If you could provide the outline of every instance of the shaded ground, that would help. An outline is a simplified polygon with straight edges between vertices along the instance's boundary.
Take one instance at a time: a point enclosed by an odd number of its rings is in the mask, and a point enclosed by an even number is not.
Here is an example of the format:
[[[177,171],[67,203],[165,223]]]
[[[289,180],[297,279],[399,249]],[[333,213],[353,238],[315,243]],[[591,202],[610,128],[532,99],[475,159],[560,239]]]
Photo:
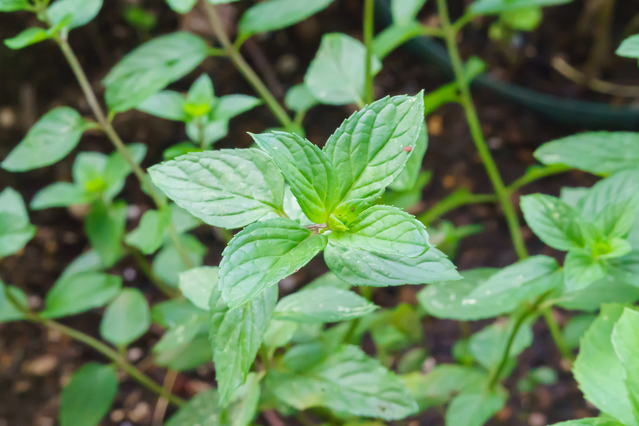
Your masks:
[[[80,364],[103,358],[84,346],[30,324],[17,323],[0,326],[0,426],[55,425],[60,388]],[[51,43],[43,43],[18,52],[0,48],[0,158],[4,158],[38,117],[57,105],[70,105],[86,115],[91,114],[59,50]],[[361,10],[358,0],[339,0],[327,10],[295,27],[256,39],[243,52],[280,98],[287,88],[300,82],[323,34],[337,30],[360,38]],[[64,267],[87,247],[79,211],[53,209],[31,213],[32,222],[38,226],[38,233],[21,255],[1,260],[0,278],[23,289],[32,296],[29,303],[36,309]],[[424,166],[435,174],[423,195],[423,208],[427,208],[457,188],[464,187],[474,193],[491,193],[491,187],[470,138],[461,108],[449,104],[428,118],[430,140]],[[491,425],[541,425],[580,416],[592,411],[585,404],[571,376],[559,367],[559,356],[544,325],[537,324],[534,345],[522,355],[510,387],[532,367],[548,365],[561,370],[559,384],[538,389],[531,395],[521,395],[514,391],[508,405]],[[493,99],[490,93],[477,92],[476,101],[484,132],[506,183],[522,175],[527,167],[535,163],[531,153],[543,142],[579,131],[542,120],[526,111]],[[506,78],[556,93],[602,99],[567,83],[560,77],[550,76],[545,60],[553,54],[550,50],[573,49],[567,23],[577,7],[548,12],[548,27],[525,39],[522,49],[534,47],[539,54],[527,58],[524,65],[504,67],[500,53],[491,50],[479,31],[471,29],[465,37],[464,51],[476,51],[499,66]],[[122,18],[124,0],[108,2],[97,21],[73,32],[70,39],[96,90],[101,91],[99,81],[123,54],[147,38],[127,25]],[[517,260],[500,209],[491,205],[477,205],[452,212],[445,217],[456,225],[483,224],[485,232],[465,239],[454,262],[461,270],[482,266],[504,266]],[[389,55],[376,82],[377,96],[433,90],[446,81],[429,66],[400,51]],[[159,162],[164,148],[186,139],[183,126],[130,111],[117,117],[114,125],[126,142],[141,141],[150,147],[144,166]],[[128,380],[122,384],[111,415],[102,425],[149,425],[156,397]],[[0,187],[13,186],[29,201],[37,191],[53,181],[69,180],[74,154],[53,166],[23,174],[10,174],[0,169]],[[172,88],[184,91],[203,70],[211,74],[218,95],[253,92],[225,59],[209,59],[192,75]],[[259,132],[276,124],[264,106],[233,120],[230,135],[218,144],[223,147],[247,147],[251,142],[246,132]],[[429,319],[424,323],[429,352],[440,362],[451,362],[450,349],[460,333],[457,322]],[[320,145],[351,111],[347,108],[319,107],[310,111],[305,121],[308,139]],[[201,16],[196,13],[180,21],[162,2],[146,1],[144,6],[159,18],[155,35],[184,27],[210,37]],[[541,192],[557,195],[560,187],[589,185],[594,180],[583,174],[575,172],[539,181],[524,188],[525,192]],[[180,374],[174,391],[186,398],[213,383],[212,367],[208,366],[190,374]],[[128,356],[160,382],[164,371],[151,367],[146,359],[161,330],[153,329],[133,346]],[[113,272],[125,275],[125,284],[140,287],[153,302],[159,297],[148,281],[136,274],[132,263],[123,260]],[[137,183],[130,180],[122,195],[131,205],[129,227],[151,203],[137,188]],[[374,300],[385,307],[413,299],[417,288],[378,290]],[[0,39],[11,37],[33,21],[25,15],[4,15],[0,15]],[[100,311],[94,311],[62,321],[89,334],[97,335]],[[198,230],[198,236],[211,249],[204,263],[218,264],[222,247],[207,228]],[[84,136],[78,151],[112,151],[108,142],[101,134],[91,133]],[[307,282],[326,267],[317,260],[293,277],[298,283]],[[523,230],[530,253],[558,254],[543,246],[527,228]],[[444,423],[438,410],[430,410],[418,419],[421,424],[439,425]],[[571,54],[576,64],[583,60],[585,53],[579,49]],[[631,71],[621,70],[621,78]]]

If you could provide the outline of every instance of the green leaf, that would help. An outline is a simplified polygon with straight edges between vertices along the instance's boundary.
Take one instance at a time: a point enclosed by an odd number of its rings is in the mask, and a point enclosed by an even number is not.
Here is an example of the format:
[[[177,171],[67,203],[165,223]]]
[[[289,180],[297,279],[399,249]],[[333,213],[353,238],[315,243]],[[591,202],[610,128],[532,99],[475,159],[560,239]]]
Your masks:
[[[155,357],[155,361],[158,365],[170,368],[176,371],[190,371],[209,363],[212,357],[211,349],[208,338],[204,335],[199,335],[188,342],[170,349],[158,353]]]
[[[222,411],[218,407],[218,393],[216,389],[207,390],[197,394],[171,418],[166,422],[164,426],[184,426],[188,425],[209,426],[218,426],[222,425],[233,426],[248,426],[255,416],[260,393],[260,376],[254,373],[250,373],[246,384],[242,386],[233,394],[230,406]]]
[[[474,298],[479,303],[491,301],[497,305],[508,305],[508,311],[514,310],[519,303],[526,301],[531,302],[538,296],[556,287],[561,285],[561,279],[557,280],[559,266],[556,260],[547,256],[537,255],[518,262],[503,269],[493,275],[483,283],[470,292],[469,297]]]
[[[366,299],[350,291],[332,287],[319,287],[312,289],[305,289],[287,296],[280,300],[275,309],[275,318],[280,319],[299,322],[335,322],[348,320],[364,316],[374,311],[377,307]]]
[[[109,156],[104,167],[104,174],[103,178],[106,187],[103,193],[108,199],[112,199],[121,192],[124,186],[126,178],[132,171],[131,167],[127,161],[116,151]],[[139,143],[125,145],[128,152],[134,163],[139,165],[145,157],[147,150],[146,145]]]
[[[436,367],[426,374],[415,372],[401,377],[418,404],[421,412],[433,406],[440,406],[445,404],[452,400],[454,396],[470,389],[480,389],[486,386],[489,379],[487,372],[478,368],[452,364],[442,364],[434,366]]]
[[[423,123],[414,148],[412,154],[407,161],[405,167],[397,177],[388,187],[394,191],[408,191],[412,189],[416,186],[419,176],[424,156],[426,152],[428,144],[428,135],[425,122]]]
[[[45,114],[29,131],[26,136],[17,147],[12,150],[2,163],[3,168],[11,172],[26,171],[50,165],[55,163],[63,158],[75,148],[88,125],[78,112],[68,107],[58,107]]]
[[[179,234],[185,233],[196,228],[202,224],[202,222],[184,209],[174,204],[172,204],[169,206],[172,212],[171,220],[173,225],[178,233]]]
[[[126,220],[126,203],[122,201],[107,207],[104,203],[100,202],[93,204],[85,222],[85,230],[88,238],[92,246],[100,255],[104,263],[108,267],[113,266],[122,256],[125,253],[122,245],[122,239],[124,235]]]
[[[424,35],[423,26],[417,22],[410,22],[412,23],[400,24],[395,24],[391,25],[379,33],[375,38],[373,42],[373,53],[377,58],[381,60],[398,47],[410,40],[416,37]],[[399,0],[400,4],[403,0]]]
[[[21,49],[23,48],[51,38],[50,31],[40,28],[35,27],[31,27],[23,31],[15,37],[5,40],[4,43],[6,46],[12,49]]]
[[[31,210],[41,210],[54,207],[66,207],[76,205],[86,204],[90,202],[92,197],[86,193],[84,189],[74,184],[66,182],[57,182],[46,187],[41,190],[35,195],[30,204]]]
[[[573,0],[519,0],[515,1],[507,0],[476,0],[469,6],[469,13],[475,15],[498,14],[507,11],[514,10],[536,6],[540,6],[542,7],[559,5],[571,2]]]
[[[180,274],[179,279],[179,287],[185,297],[198,307],[205,310],[209,310],[209,302],[213,289],[218,287],[218,278],[219,268],[215,267],[204,266],[186,271]]]
[[[188,154],[197,152],[201,152],[205,151],[202,148],[196,147],[193,143],[189,142],[182,142],[171,146],[163,151],[163,159],[166,161],[175,159],[177,157]]]
[[[127,346],[140,337],[147,331],[150,325],[150,315],[148,303],[143,294],[138,290],[134,288],[126,288],[121,291],[120,295],[109,304],[106,309],[100,325],[100,333],[105,340],[117,346],[123,347]]]
[[[185,345],[193,341],[207,330],[207,318],[205,314],[198,311],[188,314],[185,318],[182,318],[180,323],[173,326],[166,331],[162,337],[153,348],[153,352],[161,355],[167,351],[171,351],[183,352]],[[175,357],[175,352],[172,352],[166,359]]]
[[[94,250],[89,250],[76,257],[65,269],[59,278],[64,278],[76,274],[84,272],[98,272],[102,271],[106,268],[98,253]]]
[[[562,187],[560,191],[560,199],[565,203],[578,210],[580,210],[581,206],[581,201],[586,195],[589,192],[590,188],[580,187]]]
[[[241,386],[235,391],[231,397],[231,402],[227,408],[223,413],[223,422],[231,426],[249,426],[257,414],[258,403],[260,400],[261,389],[260,382],[263,374],[249,373],[245,384]]]
[[[332,353],[322,362],[310,368],[298,371],[284,370],[269,370],[267,377],[267,384],[279,399],[299,410],[320,406],[325,407],[337,412],[343,412],[358,416],[381,418],[387,420],[402,419],[417,412],[417,406],[406,387],[396,375],[381,365],[377,360],[370,358],[356,346],[344,345]]]
[[[584,289],[594,282],[604,277],[605,273],[605,265],[599,260],[593,258],[590,254],[579,251],[569,251],[566,257],[564,266],[565,270],[565,284],[568,291],[572,291]]]
[[[278,292],[276,287],[271,287],[254,298],[248,303],[238,308],[226,311],[220,320],[211,321],[211,338],[213,350],[213,357],[216,367],[218,387],[220,394],[220,406],[226,405],[230,398],[233,391],[246,382],[247,375],[259,349],[273,314]],[[214,291],[211,296],[212,318],[215,318],[214,311],[220,307],[220,291]]]
[[[30,10],[31,6],[28,0],[0,0],[0,12],[11,12],[23,10]]]
[[[109,157],[99,152],[80,152],[76,157],[72,169],[72,174],[74,182],[88,193],[93,195],[100,194],[106,188],[106,184],[104,180],[104,171]]]
[[[196,141],[199,145],[206,149],[210,148],[211,145],[223,138],[228,134],[229,124],[227,119],[213,121],[208,115],[204,116],[196,117],[187,123],[187,135],[192,141]]]
[[[286,94],[284,102],[287,108],[296,112],[302,112],[306,111],[317,104],[317,100],[313,96],[305,84],[298,84],[298,85],[291,87]]]
[[[8,256],[24,248],[28,241],[32,239],[36,232],[36,227],[30,224],[28,214],[22,198],[19,193],[7,186],[0,194],[0,258]]]
[[[467,296],[477,288],[481,287],[486,281],[498,271],[493,268],[478,268],[461,272],[461,280],[452,282],[442,282],[433,284],[422,289],[417,295],[418,300],[422,308],[429,314],[439,318],[448,318],[462,320],[472,320],[482,318],[489,318],[497,315],[492,313],[498,311],[498,307],[493,306],[488,303],[481,304],[465,302]]]
[[[625,383],[630,401],[631,401],[636,422],[639,422],[639,376],[637,373],[639,366],[639,313],[633,309],[625,308],[619,320],[614,326],[612,334],[612,344],[616,353],[624,368],[625,372]]]
[[[160,211],[154,210],[149,210],[145,212],[141,219],[138,227],[127,235],[125,239],[126,244],[138,248],[143,254],[151,254],[158,250],[162,244],[164,235],[170,223],[171,217],[171,210],[165,209]]]
[[[303,213],[299,204],[297,200],[291,191],[289,186],[287,184],[284,192],[283,209],[285,214],[291,219],[299,223],[303,226],[311,225],[314,223],[308,219]]]
[[[106,88],[105,98],[110,109],[115,112],[121,112],[136,107],[145,100],[161,90],[170,83],[179,79],[195,69],[208,55],[208,44],[199,37],[186,32],[178,32],[155,38],[139,47],[124,57],[109,73],[102,82]]]
[[[111,365],[103,365],[95,363],[87,363],[82,366],[71,376],[71,380],[62,390],[60,402],[59,418],[61,426],[97,426],[108,412],[117,394],[118,388],[118,380],[116,368]]]
[[[252,109],[262,103],[261,99],[246,95],[237,94],[235,95],[228,95],[217,98],[214,109],[212,114],[213,120],[227,120]]]
[[[379,197],[385,188],[394,181],[401,172],[415,148],[423,120],[423,95],[419,93],[416,97],[404,96],[387,97],[365,107],[348,118],[327,141],[324,150],[337,171],[338,176],[340,200],[344,202],[352,200],[375,198]],[[331,76],[332,81],[336,78]]]
[[[465,392],[455,397],[449,405],[446,411],[445,418],[446,426],[482,426],[495,414],[503,408],[508,398],[508,394],[502,387],[494,390],[480,390],[469,392]]]
[[[19,288],[12,286],[6,286],[0,279],[0,323],[15,321],[20,320],[24,318],[24,314],[14,306],[12,302],[6,298],[5,292],[9,292],[18,303],[25,307],[28,307],[28,302],[26,294]]]
[[[602,418],[584,418],[586,419],[573,420],[554,424],[553,426],[625,426],[621,423],[617,422],[612,419]]]
[[[309,290],[318,288],[327,287],[337,288],[343,290],[349,290],[352,285],[340,279],[333,273],[329,271],[321,275],[310,283],[304,286],[304,290]]]
[[[534,154],[535,158],[544,164],[549,165],[562,164],[602,176],[613,174],[622,170],[639,167],[639,134],[632,132],[589,132],[575,135],[546,143],[536,150]],[[575,155],[576,151],[580,155]]]
[[[603,305],[599,316],[583,336],[581,342],[579,354],[573,368],[574,375],[585,398],[603,412],[611,416],[627,426],[636,426],[637,422],[634,417],[633,410],[624,381],[625,373],[623,365],[613,347],[611,339],[614,325],[621,316],[624,309],[624,305]]]
[[[149,171],[152,180],[164,193],[181,207],[210,225],[232,229],[243,227],[260,219],[272,212],[282,211],[284,191],[284,180],[276,165],[267,154],[258,149],[237,149],[235,150],[219,150],[185,155],[152,167]]]
[[[566,324],[563,331],[564,339],[565,343],[569,348],[574,349],[578,348],[581,338],[596,318],[596,316],[588,314],[584,314],[580,315],[576,315],[570,318]]]
[[[178,13],[183,14],[189,13],[195,5],[198,0],[166,0],[171,9]]]
[[[229,308],[233,309],[247,302],[268,287],[273,286],[305,265],[327,245],[327,237],[322,234],[316,234],[289,219],[279,218],[266,220],[253,224],[236,234],[224,251],[222,260],[220,264],[220,287],[224,299],[228,304]]]
[[[391,8],[393,19],[393,24],[409,24],[413,22],[416,18],[418,13],[423,6],[427,0],[391,0]]]
[[[194,396],[174,415],[165,423],[165,426],[183,426],[188,425],[211,426],[221,426],[220,413],[218,407],[218,393],[216,389],[211,389],[199,393]]]
[[[167,243],[156,256],[153,262],[152,271],[163,281],[176,287],[179,282],[179,274],[189,269],[182,259],[178,251],[172,243]],[[195,237],[189,234],[180,235],[180,240],[182,245],[186,250],[193,266],[201,266],[204,256],[207,250],[205,246]]]
[[[157,26],[157,19],[156,15],[146,10],[142,7],[133,4],[129,4],[124,8],[123,18],[133,28],[145,31],[150,32]]]
[[[170,120],[186,122],[189,118],[187,114],[184,110],[184,104],[186,100],[185,96],[180,93],[172,91],[162,91],[147,98],[135,107],[136,109],[158,117]]]
[[[405,191],[400,192],[392,190],[387,190],[379,201],[379,204],[389,205],[406,210],[409,210],[415,206],[421,201],[423,190],[430,181],[432,177],[432,171],[425,171],[419,173],[413,187]],[[427,225],[422,219],[421,222]],[[400,176],[404,175],[404,171]]]
[[[639,58],[639,35],[634,35],[630,37],[623,40],[621,44],[615,53],[620,56],[624,57],[635,58]]]
[[[330,270],[340,279],[353,285],[381,286],[392,286],[408,284],[420,284],[461,279],[454,266],[445,255],[435,248],[431,248],[419,257],[411,258],[401,255],[394,255],[347,248],[337,244],[329,243],[324,253],[324,258]]]
[[[563,275],[555,272],[559,269],[557,263],[554,259],[544,256],[534,256],[498,271],[490,268],[481,268],[462,272],[464,279],[460,281],[436,283],[425,288],[418,293],[418,300],[426,312],[439,318],[463,320],[474,320],[494,317],[514,311],[522,302],[533,302],[536,297],[554,288],[562,288],[563,282]]]
[[[119,295],[122,284],[122,279],[118,276],[89,272],[75,274],[59,279],[49,291],[45,298],[45,310],[40,314],[46,318],[55,318],[73,315],[104,305]]]
[[[591,188],[580,202],[581,208],[581,215],[587,220],[592,221],[596,220],[598,214],[608,206],[612,204],[624,202],[630,198],[635,198],[639,192],[639,169],[619,171],[612,176],[598,182]]]
[[[504,353],[514,325],[513,319],[506,323],[497,322],[472,335],[469,342],[469,351],[478,363],[488,370],[492,370],[498,366]],[[519,329],[511,345],[509,356],[515,357],[532,344],[533,336],[532,329],[530,324],[524,323]]]
[[[296,322],[273,319],[270,321],[269,326],[265,334],[263,344],[269,348],[273,349],[285,346],[293,339],[298,327],[298,323]]]
[[[574,248],[579,248],[584,246],[584,238],[580,231],[577,212],[558,198],[542,194],[533,194],[521,198],[521,207],[526,221],[533,231],[543,242],[552,247],[559,250],[567,251]]]
[[[69,29],[77,28],[86,24],[93,20],[97,15],[101,9],[103,4],[103,0],[56,0],[46,11],[46,15],[53,25],[63,25]]]
[[[538,6],[529,6],[531,7],[505,11],[500,14],[500,22],[515,31],[533,31],[538,27],[543,17],[542,9]]]
[[[256,143],[269,154],[284,176],[305,215],[315,223],[325,223],[335,208],[337,180],[336,172],[326,155],[321,149],[307,140],[293,133],[279,132],[260,134],[250,134]]]
[[[210,78],[207,74],[203,74],[194,82],[187,93],[186,102],[184,105],[184,109],[190,117],[196,117],[205,115],[209,113],[215,100],[214,89],[213,84]]]
[[[365,85],[366,52],[363,44],[354,38],[341,33],[333,33],[323,35],[319,49],[309,67],[304,79],[305,85],[315,99],[324,104],[339,105],[354,103],[363,104],[363,96]],[[371,74],[376,75],[381,69],[381,62],[375,55],[372,60]]]
[[[557,299],[556,304],[565,309],[592,312],[598,311],[602,303],[634,303],[639,300],[639,288],[622,282],[611,275],[608,275],[602,279],[593,283],[586,288],[581,290],[566,292]]]
[[[345,232],[334,231],[329,236],[330,240],[349,248],[358,249],[396,255],[401,255],[412,258],[421,256],[429,249],[428,236],[424,225],[409,214],[399,209],[388,206],[374,206],[364,211],[353,223],[349,224],[349,230]]]
[[[332,3],[332,0],[271,0],[258,3],[248,9],[242,16],[240,20],[238,29],[241,39],[252,35],[285,28],[304,20],[327,7]]]
[[[638,219],[639,205],[639,197],[636,196],[620,202],[608,204],[599,213],[596,218],[595,225],[603,232],[604,236],[611,239],[615,238],[624,237],[628,234]]]
[[[207,312],[195,306],[189,301],[185,299],[174,299],[158,303],[154,305],[151,311],[151,316],[152,322],[167,328],[175,328],[191,321],[193,317],[199,317],[206,318]]]

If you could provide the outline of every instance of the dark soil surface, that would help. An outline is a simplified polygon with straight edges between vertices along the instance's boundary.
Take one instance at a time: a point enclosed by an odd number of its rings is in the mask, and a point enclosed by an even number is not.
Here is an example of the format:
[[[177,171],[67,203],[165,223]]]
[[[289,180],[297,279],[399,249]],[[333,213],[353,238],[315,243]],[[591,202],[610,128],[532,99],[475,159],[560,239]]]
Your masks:
[[[0,324],[0,426],[55,426],[60,389],[79,365],[91,361],[105,361],[98,353],[68,338],[27,323]],[[10,152],[37,118],[55,106],[70,105],[88,117],[91,113],[63,57],[53,43],[42,43],[17,52],[0,47],[0,160]],[[595,413],[584,401],[569,371],[559,365],[560,357],[544,324],[538,323],[533,346],[524,353],[508,385],[512,391],[509,405],[489,424],[539,426]],[[565,52],[577,67],[585,61],[588,45],[577,46],[575,17],[583,8],[582,1],[549,11],[541,29],[525,37],[523,62],[506,66],[501,52],[487,43],[479,29],[488,25],[484,22],[468,31],[462,45],[465,53],[474,52],[496,65],[505,78],[556,94],[594,98],[609,102],[617,100],[592,94],[556,76],[549,78],[548,58],[557,52]],[[302,81],[305,70],[316,51],[323,33],[340,31],[361,39],[361,1],[339,0],[325,11],[292,28],[251,40],[242,51],[280,100],[287,88]],[[52,209],[31,213],[32,222],[38,226],[38,233],[21,254],[0,261],[0,278],[31,294],[30,305],[36,310],[66,264],[87,248],[79,210]],[[435,175],[423,193],[422,211],[453,191],[463,187],[476,194],[493,191],[470,137],[462,109],[449,104],[428,117],[429,147],[423,166]],[[541,143],[580,131],[540,119],[527,111],[494,99],[489,92],[476,92],[475,97],[484,133],[506,183],[511,183],[535,163],[532,153]],[[96,90],[101,94],[100,80],[122,55],[150,37],[128,26],[122,17],[127,0],[110,0],[95,22],[71,33],[70,41]],[[482,224],[485,232],[463,239],[454,262],[460,270],[484,266],[501,267],[517,261],[501,210],[489,204],[458,209],[444,217],[457,225]],[[422,63],[400,50],[390,55],[376,81],[376,96],[430,91],[447,82],[428,64]],[[182,125],[132,111],[117,116],[114,125],[125,142],[144,142],[150,147],[144,166],[159,162],[164,148],[187,139]],[[111,413],[102,425],[149,425],[157,397],[131,381],[123,381]],[[18,189],[28,203],[38,190],[54,181],[69,180],[74,153],[55,165],[28,173],[10,174],[0,169],[0,190],[7,186]],[[171,88],[184,91],[202,71],[211,74],[217,94],[254,93],[226,59],[208,59],[196,72]],[[157,17],[158,25],[152,36],[185,28],[212,39],[200,10],[179,18],[159,0],[135,1]],[[267,109],[263,106],[232,121],[230,135],[217,145],[221,147],[246,147],[252,144],[247,132],[260,132],[277,125]],[[452,362],[451,347],[461,333],[456,322],[427,319],[425,325],[427,348],[438,362]],[[321,145],[352,109],[321,106],[311,110],[304,122],[309,140]],[[514,384],[532,367],[549,365],[561,373],[557,385],[536,388],[532,394],[518,394]],[[130,359],[161,383],[165,371],[148,363],[150,349],[162,333],[154,327],[128,351]],[[592,176],[573,172],[541,180],[524,188],[523,193],[540,192],[557,195],[561,186],[582,186],[594,183]],[[214,383],[211,365],[192,373],[179,375],[174,390],[185,399]],[[162,298],[143,275],[136,273],[132,261],[124,260],[112,272],[126,276],[125,284],[143,289],[152,303]],[[131,178],[121,196],[131,204],[129,226],[133,228],[142,212],[151,206],[150,201]],[[11,37],[35,21],[30,16],[0,14],[0,39]],[[390,307],[401,301],[413,302],[417,287],[376,291],[375,302]],[[99,310],[62,320],[65,324],[98,336]],[[195,232],[210,249],[205,264],[217,265],[223,247],[207,227]],[[98,132],[85,134],[77,151],[111,152],[109,141]],[[638,80],[635,60],[610,75],[613,65],[602,68],[602,77],[611,76],[628,85]],[[293,286],[307,282],[325,270],[322,260],[316,260],[293,277]],[[442,413],[433,409],[408,424],[443,425]],[[524,237],[531,253],[558,254],[543,246],[526,227]],[[223,8],[229,24],[235,22],[240,12],[234,7]],[[621,31],[613,32],[614,48],[622,37]],[[483,324],[471,324],[472,331],[482,328]],[[269,424],[266,418],[258,417],[257,423]],[[283,422],[296,424],[292,418]],[[428,13],[422,19],[433,19]]]

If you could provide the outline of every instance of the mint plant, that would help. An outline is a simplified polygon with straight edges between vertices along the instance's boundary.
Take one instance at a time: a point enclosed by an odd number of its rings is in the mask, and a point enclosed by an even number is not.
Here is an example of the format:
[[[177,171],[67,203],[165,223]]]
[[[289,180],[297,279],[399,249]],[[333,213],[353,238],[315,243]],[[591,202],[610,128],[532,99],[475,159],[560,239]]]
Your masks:
[[[0,12],[31,12],[41,24],[4,41],[11,50],[50,40],[61,49],[90,108],[59,106],[44,114],[2,162],[4,170],[19,173],[47,167],[74,155],[70,182],[54,182],[40,189],[29,203],[30,209],[69,208],[84,224],[88,248],[62,270],[38,307],[19,286],[0,281],[0,322],[28,321],[67,336],[96,350],[105,360],[82,364],[61,389],[59,421],[62,426],[98,425],[116,402],[121,381],[132,379],[159,397],[154,417],[168,426],[207,424],[251,425],[262,411],[273,418],[295,416],[305,426],[403,420],[433,407],[443,407],[447,426],[482,426],[505,406],[519,355],[534,343],[533,327],[542,316],[566,366],[570,365],[585,398],[601,410],[601,417],[560,423],[567,425],[637,425],[634,304],[639,300],[639,135],[629,132],[589,132],[546,143],[534,153],[540,163],[506,186],[487,146],[469,85],[488,66],[476,56],[462,62],[457,43],[460,32],[479,16],[491,20],[489,35],[502,37],[539,26],[542,7],[560,5],[567,0],[475,0],[457,21],[451,21],[446,0],[437,0],[438,25],[424,26],[417,18],[426,0],[391,0],[392,25],[375,35],[373,0],[363,0],[362,41],[343,33],[325,33],[301,83],[289,88],[281,104],[242,55],[242,46],[250,37],[287,28],[331,6],[331,0],[267,0],[249,5],[239,19],[236,39],[230,40],[215,5],[233,0],[167,0],[168,7],[182,15],[200,6],[217,41],[183,31],[151,38],[124,56],[102,81],[104,100],[100,99],[71,46],[75,30],[99,16],[102,0],[0,0]],[[429,143],[424,117],[448,102],[462,105],[473,142],[495,191],[477,195],[461,187],[425,211],[420,201],[433,173],[421,168]],[[374,80],[389,53],[418,35],[437,37],[444,40],[454,68],[454,80],[433,91],[375,99]],[[481,225],[456,226],[440,218],[452,209],[474,203],[498,203],[502,208],[518,261],[502,268],[479,268],[458,272],[451,261],[461,238],[481,231]],[[183,123],[187,139],[164,150],[163,161],[144,171],[147,146],[121,140],[114,117],[132,110]],[[591,188],[563,188],[559,197],[542,194],[523,195],[520,205],[527,225],[544,244],[564,254],[529,256],[514,201],[525,184],[575,168],[602,178]],[[19,255],[36,233],[21,195],[9,187],[0,192],[0,258]],[[216,149],[215,143],[227,137],[231,118],[265,106],[278,124],[252,135],[255,147]],[[463,334],[451,348],[451,362],[432,365],[422,321],[426,317],[458,321]],[[350,106],[352,113],[330,137],[317,145],[304,138],[307,112],[319,105]],[[208,57],[231,61],[256,94],[216,95],[214,80],[197,68]],[[215,387],[192,395],[172,389],[177,375],[186,375],[214,361]],[[131,347],[148,343],[144,336],[152,328],[164,332],[148,346],[152,363],[166,374],[161,385],[125,356]],[[415,303],[376,306],[375,288],[421,284]],[[554,369],[543,366],[516,377],[517,391],[524,393],[556,381]],[[153,203],[137,212],[121,194],[131,173]],[[75,152],[87,130],[104,136],[114,147],[113,153]],[[101,316],[94,333],[84,333],[57,321],[91,311]],[[201,227],[225,246],[220,263],[211,265],[207,246],[192,231]],[[144,10],[129,8],[124,20],[149,36],[156,22]],[[155,286],[137,288],[120,270],[123,261],[134,261],[144,281]],[[616,53],[638,59],[637,35],[624,41]],[[300,288],[286,287],[289,276],[308,272],[310,282]],[[321,253],[329,272],[317,276],[307,265]],[[168,86],[183,79],[193,82],[184,94]],[[571,319],[562,325],[555,316],[556,307],[571,312]]]

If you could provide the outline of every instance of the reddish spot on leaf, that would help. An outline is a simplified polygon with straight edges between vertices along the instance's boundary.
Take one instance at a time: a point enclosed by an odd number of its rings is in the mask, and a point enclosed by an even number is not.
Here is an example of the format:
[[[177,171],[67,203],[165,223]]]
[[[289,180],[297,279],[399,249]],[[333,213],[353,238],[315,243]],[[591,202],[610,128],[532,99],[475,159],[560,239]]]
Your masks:
[[[406,152],[410,152],[412,149],[412,147],[410,146],[406,146],[405,148],[404,146],[404,151]]]
[[[295,269],[294,272],[298,272],[298,269]]]

